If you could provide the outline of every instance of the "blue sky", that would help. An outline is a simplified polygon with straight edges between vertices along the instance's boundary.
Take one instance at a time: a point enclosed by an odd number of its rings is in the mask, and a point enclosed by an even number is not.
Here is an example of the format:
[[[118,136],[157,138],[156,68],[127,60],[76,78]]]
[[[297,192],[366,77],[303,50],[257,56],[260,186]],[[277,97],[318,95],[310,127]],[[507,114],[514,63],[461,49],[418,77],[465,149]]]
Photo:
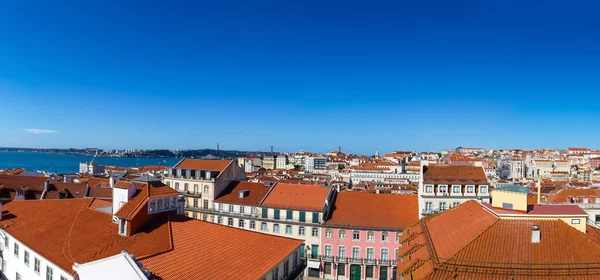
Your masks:
[[[122,1],[114,5],[106,1],[1,1],[0,15],[0,146],[41,147],[160,148],[208,148],[219,142],[222,149],[266,150],[271,144],[278,150],[310,150],[322,153],[341,145],[344,151],[359,153],[387,152],[393,150],[438,150],[460,146],[492,148],[525,148],[583,146],[598,149],[600,84],[600,18],[596,15],[600,4],[590,2],[529,1],[257,1]],[[59,133],[32,133],[23,129],[55,130]]]

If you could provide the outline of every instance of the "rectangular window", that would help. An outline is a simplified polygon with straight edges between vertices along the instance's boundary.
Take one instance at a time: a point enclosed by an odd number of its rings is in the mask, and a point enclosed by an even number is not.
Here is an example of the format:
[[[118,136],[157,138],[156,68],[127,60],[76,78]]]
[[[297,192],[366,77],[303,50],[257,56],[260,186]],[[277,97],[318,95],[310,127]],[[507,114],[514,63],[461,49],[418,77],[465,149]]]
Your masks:
[[[52,280],[53,278],[53,272],[52,267],[51,269],[48,265],[47,267],[46,280]]]
[[[234,224],[233,218],[228,218],[228,226],[233,226]]]
[[[193,206],[194,208],[198,208],[198,198],[194,198],[193,201]],[[159,205],[159,210],[161,209],[160,206],[160,202]]]
[[[238,222],[238,227],[241,228],[245,228],[245,221],[240,219]]]
[[[298,229],[298,235],[300,236],[304,236],[305,234],[305,228],[302,226],[301,225]]]
[[[150,201],[149,208],[149,212],[154,212],[156,209],[156,202],[157,201],[154,200]]]
[[[468,187],[467,185],[467,193],[474,193],[474,187],[473,185],[469,185]]]
[[[457,185],[458,186],[453,186],[453,193],[458,193],[456,194],[460,193],[461,186]]]
[[[345,240],[345,235],[346,237],[345,230],[339,230],[339,239],[341,240]]]
[[[345,258],[346,256],[346,247],[344,246],[339,246],[338,249],[338,257],[341,258]]]
[[[425,192],[428,193],[433,193],[433,186],[431,185],[426,185],[425,188]]]
[[[206,199],[204,199],[203,202],[203,207],[204,209],[208,209],[209,205],[209,201]]]
[[[157,211],[162,211],[163,209],[163,201],[161,200],[156,200],[157,206]],[[194,206],[196,207],[196,202]]]
[[[286,213],[286,219],[288,220],[292,220],[293,218],[293,211],[289,210],[287,210]]]
[[[433,203],[431,202],[426,202],[425,205],[425,209],[426,211],[430,211],[433,210]]]
[[[324,271],[325,275],[332,275],[332,263],[328,262],[327,261],[324,265]]]
[[[480,186],[480,188],[479,188],[481,193],[487,193],[487,186]]]
[[[306,212],[302,211],[300,212],[299,213],[299,221],[301,222],[305,222],[306,218]]]
[[[373,260],[374,258],[374,248],[367,248],[367,254],[366,258],[369,260]]]
[[[355,241],[359,241],[360,239],[360,232],[358,231],[353,231],[353,240]]]
[[[337,275],[340,276],[345,276],[345,264],[338,264],[337,271]]]
[[[286,234],[291,235],[292,233],[292,226],[290,225],[286,225]]]
[[[267,223],[263,222],[261,224],[261,231],[262,231],[266,232],[267,230]]]
[[[318,231],[319,233],[319,229],[317,228],[313,228],[312,231],[312,237],[317,237],[319,236]]]
[[[28,267],[29,265],[29,252],[25,250],[24,253],[24,262]]]
[[[388,250],[387,248],[383,248],[382,250],[381,248],[381,259],[383,260],[387,260],[389,259],[389,255]]]
[[[249,228],[254,230],[255,229],[256,229],[255,221],[250,221]]]
[[[40,272],[40,260],[36,258],[34,258],[34,270],[38,275]]]
[[[373,278],[374,276],[374,267],[370,265],[368,265],[367,267],[366,265],[365,273],[367,278]]]
[[[177,208],[176,198],[174,197],[172,197],[171,200],[171,207],[169,208],[173,209]]]
[[[286,278],[288,277],[289,269],[289,261],[286,259],[284,263],[284,270],[283,275],[284,273],[283,277]]]
[[[4,239],[5,244],[4,244],[7,249],[9,248],[9,240],[8,236],[5,236],[5,241]]]
[[[223,218],[219,216],[217,219],[217,223],[220,224],[224,223],[223,222]]]
[[[374,241],[374,235],[375,235],[373,231],[369,231],[368,233],[367,231],[367,241]]]
[[[274,224],[273,227],[273,232],[275,233],[279,233],[279,224]]]
[[[355,259],[359,259],[360,257],[360,248],[358,247],[353,247],[352,250],[352,258]]]
[[[268,218],[268,209],[266,208],[262,208],[262,218]]]
[[[580,219],[572,219],[571,222],[573,224],[580,224]]]
[[[279,220],[280,218],[280,210],[278,209],[274,209],[274,219]]]
[[[381,241],[383,242],[387,242],[389,241],[389,237],[388,232],[382,232],[381,237]]]
[[[19,246],[15,241],[14,246],[14,252],[15,258],[16,256],[18,260],[19,254]]]
[[[329,257],[332,256],[332,245],[325,245],[325,256]]]
[[[17,280],[21,280],[21,276],[17,271],[16,276],[15,280],[16,279]]]
[[[234,212],[234,206],[233,205],[229,205],[229,212],[232,213]]]
[[[312,221],[314,223],[319,223],[319,213],[317,212],[313,212]]]

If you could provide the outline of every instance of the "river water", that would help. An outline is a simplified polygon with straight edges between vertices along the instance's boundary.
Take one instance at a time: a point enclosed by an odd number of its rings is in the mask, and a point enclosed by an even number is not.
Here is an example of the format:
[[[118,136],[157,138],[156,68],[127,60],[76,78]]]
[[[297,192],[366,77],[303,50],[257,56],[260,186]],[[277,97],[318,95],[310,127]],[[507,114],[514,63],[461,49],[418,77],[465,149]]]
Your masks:
[[[94,157],[88,156],[65,155],[55,154],[49,154],[37,152],[6,152],[2,151],[0,154],[0,169],[13,168],[19,167],[38,171],[43,171],[61,173],[77,173],[79,170],[79,163],[89,161]],[[109,165],[122,167],[141,166],[150,165],[173,166],[180,160],[176,158],[125,158],[103,157],[96,157],[96,161],[102,165]]]

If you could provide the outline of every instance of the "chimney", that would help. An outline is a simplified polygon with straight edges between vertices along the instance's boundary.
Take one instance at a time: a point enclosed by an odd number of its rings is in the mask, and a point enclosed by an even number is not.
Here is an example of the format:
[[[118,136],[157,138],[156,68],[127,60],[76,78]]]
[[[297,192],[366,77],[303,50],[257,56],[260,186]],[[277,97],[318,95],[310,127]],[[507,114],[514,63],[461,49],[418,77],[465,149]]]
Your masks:
[[[538,179],[536,184],[537,188],[537,205],[540,205],[541,197],[541,182],[539,178]]]
[[[539,225],[533,225],[532,228],[532,243],[540,243],[540,239],[541,237]]]

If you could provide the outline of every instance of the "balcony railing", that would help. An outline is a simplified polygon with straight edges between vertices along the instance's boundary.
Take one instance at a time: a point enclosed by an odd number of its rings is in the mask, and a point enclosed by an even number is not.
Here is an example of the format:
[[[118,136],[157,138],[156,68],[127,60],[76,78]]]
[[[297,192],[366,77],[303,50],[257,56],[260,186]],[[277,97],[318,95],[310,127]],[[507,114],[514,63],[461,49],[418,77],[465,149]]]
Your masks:
[[[339,263],[346,263],[348,262],[348,258],[346,257],[335,257],[335,260]]]
[[[372,258],[365,258],[364,261],[365,264],[372,264],[372,265],[376,264],[376,260]]]
[[[398,261],[397,260],[393,260],[392,259],[391,264],[395,266],[395,264],[396,266]]]
[[[196,192],[186,191],[183,193],[187,196],[196,197],[200,197],[201,195],[201,193],[200,192]]]
[[[320,260],[320,257],[322,256],[315,254],[308,254],[310,260]]]
[[[320,258],[324,261],[333,261],[334,259],[334,257],[329,255],[324,255]]]
[[[388,266],[392,263],[391,262],[388,258],[388,260],[379,260],[379,265],[383,265]]]
[[[352,263],[362,263],[363,259],[361,258],[355,258],[351,257],[350,259],[349,257],[349,262]]]

